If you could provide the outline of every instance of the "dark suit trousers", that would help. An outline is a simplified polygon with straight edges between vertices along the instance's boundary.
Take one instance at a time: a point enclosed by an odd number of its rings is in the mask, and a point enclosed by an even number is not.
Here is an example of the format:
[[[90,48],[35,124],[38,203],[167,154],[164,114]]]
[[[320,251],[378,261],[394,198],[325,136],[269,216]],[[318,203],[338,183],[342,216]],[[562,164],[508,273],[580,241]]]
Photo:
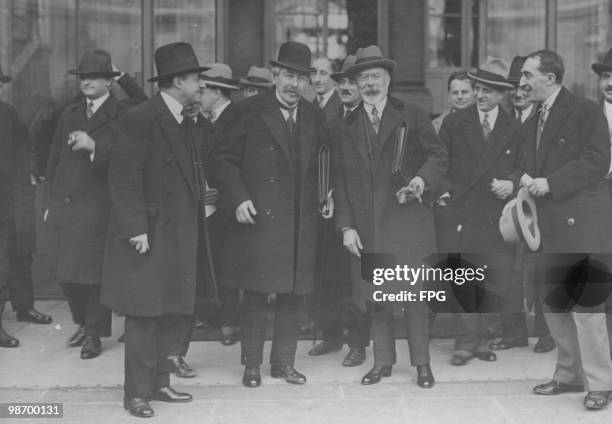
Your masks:
[[[512,269],[511,276],[505,281],[507,282],[500,296],[498,303],[503,337],[511,338],[515,337],[526,338],[528,334],[526,318],[523,308],[524,292],[523,283],[526,273],[523,269],[527,262],[524,251],[525,246],[521,243],[515,250],[515,257],[512,264]]]
[[[171,346],[177,340],[176,330],[187,320],[189,316],[175,314],[151,317],[125,316],[125,371],[124,394],[126,398],[141,397],[150,397],[155,389],[162,387],[169,386],[169,365],[167,359]]]
[[[17,311],[31,309],[34,305],[34,296],[32,274],[31,270],[32,264],[32,254],[17,254],[9,248],[9,265],[8,284],[11,302],[13,310]]]
[[[394,365],[396,361],[395,336],[395,328],[393,310],[377,305],[375,311],[372,315],[371,328],[371,332],[373,340],[374,362],[376,366],[383,366]],[[409,347],[411,366],[427,365],[430,361],[429,350],[429,314],[423,313],[421,314],[405,314],[404,318],[407,331],[407,339]]]
[[[355,305],[342,303],[340,297],[342,291],[341,284],[334,284],[328,285],[321,300],[321,310],[319,314],[319,327],[322,331],[323,336],[323,340],[332,342],[342,340],[345,327],[348,331],[348,344],[350,348],[365,347],[369,345],[370,339],[370,316],[366,313],[362,313]]]
[[[9,299],[9,293],[7,285],[9,257],[8,251],[9,237],[8,239],[9,234],[8,231],[9,227],[5,222],[0,221],[0,301],[4,307],[4,302]],[[0,315],[0,323],[2,318]]]
[[[273,339],[270,360],[271,365],[288,366],[294,365],[298,337],[305,310],[304,296],[300,296],[289,293],[278,293],[273,305],[274,311],[274,318]],[[263,361],[263,352],[268,309],[267,304],[268,294],[244,290],[241,312],[241,344],[242,352],[241,363],[245,365],[261,365]]]
[[[110,309],[100,303],[100,285],[92,285],[62,282],[61,286],[67,299],[73,320],[76,324],[85,326],[85,332],[87,336],[107,337],[111,335],[112,316]]]

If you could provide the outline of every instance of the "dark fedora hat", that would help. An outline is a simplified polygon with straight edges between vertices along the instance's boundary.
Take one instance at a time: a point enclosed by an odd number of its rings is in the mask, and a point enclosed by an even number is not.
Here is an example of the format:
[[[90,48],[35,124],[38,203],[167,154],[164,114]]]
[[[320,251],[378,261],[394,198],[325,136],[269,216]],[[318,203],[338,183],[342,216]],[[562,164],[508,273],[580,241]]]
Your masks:
[[[3,73],[1,67],[0,69],[0,83],[7,83],[11,81],[12,79],[12,77]]]
[[[607,71],[612,71],[612,49],[611,47],[606,54],[602,63],[596,63],[592,64],[592,68],[595,73],[599,75],[601,75],[602,72]]]
[[[212,63],[205,65],[210,68],[206,71],[200,74],[200,80],[204,82],[207,87],[211,87],[226,88],[232,90],[238,90],[239,88],[237,79],[233,79],[233,74],[230,66],[222,63]]]
[[[106,50],[98,49],[94,49],[84,53],[79,62],[77,69],[69,70],[68,73],[81,76],[95,76],[112,78],[121,75],[121,73],[113,70],[112,65],[111,56]]]
[[[522,75],[521,72],[522,67],[526,59],[526,56],[516,56],[513,60],[510,66],[509,74],[507,79],[515,88],[518,87]]]
[[[508,67],[505,61],[498,58],[491,57],[487,57],[487,60],[473,73],[468,71],[468,77],[477,82],[479,82],[497,89],[513,89],[514,87],[508,80]]]
[[[386,69],[392,74],[396,64],[393,60],[384,58],[379,47],[374,45],[372,45],[367,47],[358,49],[356,53],[355,64],[344,71],[346,76],[353,79],[361,71],[372,68],[379,68],[381,67]]]
[[[273,84],[270,70],[266,68],[254,66],[251,66],[246,77],[240,78],[239,83],[243,86],[250,86],[260,88],[270,88]]]
[[[273,66],[280,67],[303,73],[310,73],[315,70],[310,66],[311,60],[311,51],[305,44],[293,41],[287,41],[280,46],[277,59],[276,61],[270,60],[270,64]]]
[[[209,69],[207,66],[200,66],[192,46],[188,43],[184,42],[176,42],[164,45],[156,49],[155,54],[155,63],[158,74],[147,81],[151,82],[155,82],[164,77],[169,77],[180,74],[189,72],[200,73]]]
[[[331,74],[331,78],[336,82],[345,77],[346,77],[346,70],[355,64],[356,59],[356,55],[348,55],[345,59],[339,72],[336,72]]]

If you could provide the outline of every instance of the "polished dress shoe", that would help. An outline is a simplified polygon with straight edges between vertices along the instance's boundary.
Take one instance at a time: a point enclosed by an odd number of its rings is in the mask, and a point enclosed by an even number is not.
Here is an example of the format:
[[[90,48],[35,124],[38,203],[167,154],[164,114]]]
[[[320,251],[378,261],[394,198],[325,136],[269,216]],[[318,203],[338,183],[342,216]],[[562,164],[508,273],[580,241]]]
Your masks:
[[[52,317],[48,315],[42,313],[33,308],[26,309],[17,311],[17,321],[24,321],[37,324],[48,324],[52,322]]]
[[[168,356],[167,359],[170,365],[170,371],[180,378],[192,378],[196,376],[196,375],[192,368],[187,364],[182,356]]]
[[[380,366],[375,365],[362,379],[361,384],[366,385],[370,385],[374,384],[379,383],[382,377],[387,377],[391,376],[392,370],[392,365]]]
[[[342,365],[346,367],[352,367],[361,365],[365,361],[366,357],[365,348],[363,347],[359,347],[355,348],[351,348],[346,356],[343,361]]]
[[[287,382],[293,384],[306,384],[306,377],[300,373],[292,366],[284,366],[272,365],[271,370],[271,378],[283,378]]]
[[[242,382],[244,386],[249,387],[257,387],[261,385],[261,380],[260,367],[259,365],[251,366],[246,365],[245,368],[243,377]]]
[[[327,354],[342,349],[343,343],[339,341],[330,341],[324,340],[319,343],[309,350],[308,355],[311,356],[318,356]]]
[[[225,346],[229,346],[233,345],[239,341],[240,339],[240,332],[241,331],[230,328],[229,327],[229,331],[227,330],[224,331],[222,328],[223,334],[221,341],[221,344]]]
[[[70,347],[76,347],[81,346],[84,342],[86,338],[84,326],[79,326],[76,332],[68,339],[67,344]]]
[[[417,366],[417,383],[420,387],[425,388],[432,388],[435,382],[434,377],[429,364],[425,365]]]
[[[487,350],[485,351],[479,351],[475,353],[475,357],[481,360],[490,362],[498,360],[497,359],[497,357],[495,353],[491,351]]]
[[[0,327],[0,347],[9,348],[19,347],[19,340],[16,338],[12,336],[7,333]]]
[[[124,407],[131,415],[142,418],[148,418],[153,417],[154,413],[153,409],[151,408],[147,399],[143,398],[132,398],[128,399],[124,399]]]
[[[81,359],[91,359],[96,357],[101,354],[101,342],[99,337],[95,336],[87,336],[82,347],[80,355]]]
[[[162,387],[155,390],[152,396],[153,400],[161,401],[171,403],[180,403],[189,402],[193,400],[192,396],[190,394],[182,392],[178,392],[168,386]]]
[[[551,335],[547,335],[539,338],[534,348],[534,352],[537,353],[545,353],[551,351],[555,348],[555,343]]]
[[[612,391],[593,391],[588,393],[584,399],[583,406],[588,409],[593,409],[595,410],[604,409],[612,398]]]
[[[544,395],[556,395],[564,393],[575,393],[584,391],[584,387],[581,385],[573,385],[560,382],[555,380],[551,380],[550,382],[544,384],[538,385],[533,388],[534,393]]]
[[[524,347],[528,346],[528,339],[525,337],[503,337],[495,342],[491,342],[488,347],[492,350],[505,350],[516,347]]]

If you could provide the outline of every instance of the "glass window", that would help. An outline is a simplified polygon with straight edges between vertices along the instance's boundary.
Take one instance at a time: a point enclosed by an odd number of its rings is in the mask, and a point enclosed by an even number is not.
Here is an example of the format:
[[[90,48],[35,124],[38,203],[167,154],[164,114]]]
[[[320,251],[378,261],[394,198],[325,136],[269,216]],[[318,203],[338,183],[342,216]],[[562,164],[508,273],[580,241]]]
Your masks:
[[[215,61],[215,46],[216,24],[215,0],[155,0],[154,7],[154,47],[178,41],[185,41],[192,45],[201,64],[209,63]]]

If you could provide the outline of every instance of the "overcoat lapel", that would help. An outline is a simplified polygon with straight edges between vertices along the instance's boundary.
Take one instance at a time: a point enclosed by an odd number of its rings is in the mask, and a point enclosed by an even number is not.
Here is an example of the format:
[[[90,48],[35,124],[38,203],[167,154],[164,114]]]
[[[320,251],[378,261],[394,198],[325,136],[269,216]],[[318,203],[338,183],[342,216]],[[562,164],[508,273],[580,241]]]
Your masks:
[[[547,152],[560,128],[562,127],[571,111],[569,107],[569,92],[564,88],[562,88],[550,111],[545,123],[544,128],[540,142],[539,149],[536,154],[536,173],[540,170]],[[537,123],[536,125],[536,135],[537,133]]]
[[[110,94],[106,101],[102,104],[89,120],[86,120],[85,130],[89,135],[95,131],[99,128],[116,119],[117,115],[118,106],[118,102],[114,96]]]
[[[473,105],[470,112],[466,118],[464,134],[468,147],[474,158],[477,162],[481,157],[486,142],[484,136],[476,105]]]
[[[260,116],[272,134],[275,141],[281,148],[290,164],[291,164],[288,136],[289,136],[287,125],[283,118],[280,108],[274,98],[275,94],[274,90],[270,90],[262,101],[262,107],[260,110]],[[298,115],[301,113],[298,109]]]
[[[366,139],[367,135],[362,126],[367,123],[368,118],[365,111],[362,102],[346,119],[346,123],[349,136],[348,140],[353,140],[353,145],[359,153],[362,158],[364,164],[367,169],[371,171],[371,161],[369,156],[367,140]]]
[[[395,141],[395,130],[399,127],[403,117],[401,113],[392,103],[389,98],[382,115],[378,136],[380,141],[380,147],[376,150],[375,165],[376,170],[381,153],[384,149],[386,144],[391,140]],[[411,130],[408,127],[407,130]]]
[[[306,174],[311,156],[312,141],[316,139],[316,122],[315,117],[312,112],[313,110],[304,106],[305,100],[302,99],[298,108],[298,115],[297,119],[299,132],[299,137],[301,157],[300,159],[301,181],[302,181]]]

